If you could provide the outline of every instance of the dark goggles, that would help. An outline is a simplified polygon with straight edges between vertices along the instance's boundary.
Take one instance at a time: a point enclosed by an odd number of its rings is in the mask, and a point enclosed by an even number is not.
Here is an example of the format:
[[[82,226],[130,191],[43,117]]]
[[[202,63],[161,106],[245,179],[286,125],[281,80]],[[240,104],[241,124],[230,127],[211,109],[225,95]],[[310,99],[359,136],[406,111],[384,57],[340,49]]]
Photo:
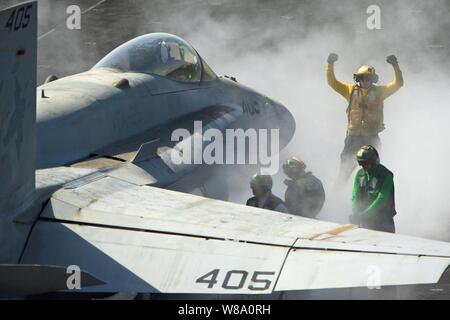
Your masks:
[[[376,161],[375,160],[371,160],[366,159],[362,160],[357,160],[358,164],[358,165],[363,166],[372,164],[376,164]]]
[[[360,75],[356,74],[355,73],[354,78],[356,82],[364,81],[368,81],[375,82],[375,76],[373,75],[368,74],[364,74]]]

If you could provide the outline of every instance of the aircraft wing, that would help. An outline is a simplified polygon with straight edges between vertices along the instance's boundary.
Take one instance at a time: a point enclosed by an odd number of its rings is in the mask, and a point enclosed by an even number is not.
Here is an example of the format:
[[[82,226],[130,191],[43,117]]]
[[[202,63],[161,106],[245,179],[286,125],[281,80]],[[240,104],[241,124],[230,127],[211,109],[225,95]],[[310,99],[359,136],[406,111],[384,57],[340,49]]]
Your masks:
[[[113,176],[95,174],[79,179],[53,193],[35,225],[25,248],[21,263],[49,265],[76,265],[105,282],[105,285],[85,288],[85,291],[114,292],[193,293],[271,294],[278,291],[354,287],[365,287],[377,280],[381,286],[409,284],[436,283],[450,263],[450,243],[360,229],[353,225],[343,225],[274,212],[133,183]],[[37,176],[45,179],[45,173]]]

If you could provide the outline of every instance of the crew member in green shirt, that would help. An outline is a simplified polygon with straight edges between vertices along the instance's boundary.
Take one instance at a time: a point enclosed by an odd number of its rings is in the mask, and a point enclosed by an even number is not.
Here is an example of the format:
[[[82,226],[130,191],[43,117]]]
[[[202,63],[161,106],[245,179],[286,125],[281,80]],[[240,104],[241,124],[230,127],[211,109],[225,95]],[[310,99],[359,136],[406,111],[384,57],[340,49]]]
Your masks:
[[[393,173],[384,166],[380,164],[379,154],[373,146],[365,145],[357,152],[357,159],[358,163],[362,168],[357,173],[355,177],[352,198],[352,214],[350,218],[350,222],[359,225],[364,228],[387,232],[395,233],[394,217],[396,213],[395,207]]]

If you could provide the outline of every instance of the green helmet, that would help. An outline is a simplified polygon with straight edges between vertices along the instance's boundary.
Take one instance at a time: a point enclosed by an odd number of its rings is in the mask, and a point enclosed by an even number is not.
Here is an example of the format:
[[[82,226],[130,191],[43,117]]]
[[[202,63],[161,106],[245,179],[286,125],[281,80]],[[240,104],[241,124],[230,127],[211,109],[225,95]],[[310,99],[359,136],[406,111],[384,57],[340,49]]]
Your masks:
[[[272,188],[273,181],[270,175],[264,175],[258,172],[259,173],[256,173],[252,176],[250,184],[252,188],[255,187],[259,187],[265,189],[266,191],[270,191]]]
[[[295,178],[299,176],[306,168],[306,164],[301,160],[296,157],[292,156],[291,156],[284,162],[283,166],[283,170],[286,175],[291,178]]]
[[[378,164],[380,160],[379,155],[377,151],[373,146],[369,145],[364,145],[358,150],[357,155],[357,159],[358,163],[369,162]]]

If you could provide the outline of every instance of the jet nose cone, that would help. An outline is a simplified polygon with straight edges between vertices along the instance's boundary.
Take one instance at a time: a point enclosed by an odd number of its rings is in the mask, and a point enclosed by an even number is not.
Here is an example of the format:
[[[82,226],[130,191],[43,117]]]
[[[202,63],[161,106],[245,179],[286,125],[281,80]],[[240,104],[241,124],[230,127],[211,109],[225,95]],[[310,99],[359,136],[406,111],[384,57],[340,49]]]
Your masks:
[[[280,148],[284,148],[290,141],[293,137],[296,127],[296,123],[294,117],[290,111],[283,105],[277,102],[273,102],[274,116],[274,122],[275,120],[279,129],[280,143]]]

